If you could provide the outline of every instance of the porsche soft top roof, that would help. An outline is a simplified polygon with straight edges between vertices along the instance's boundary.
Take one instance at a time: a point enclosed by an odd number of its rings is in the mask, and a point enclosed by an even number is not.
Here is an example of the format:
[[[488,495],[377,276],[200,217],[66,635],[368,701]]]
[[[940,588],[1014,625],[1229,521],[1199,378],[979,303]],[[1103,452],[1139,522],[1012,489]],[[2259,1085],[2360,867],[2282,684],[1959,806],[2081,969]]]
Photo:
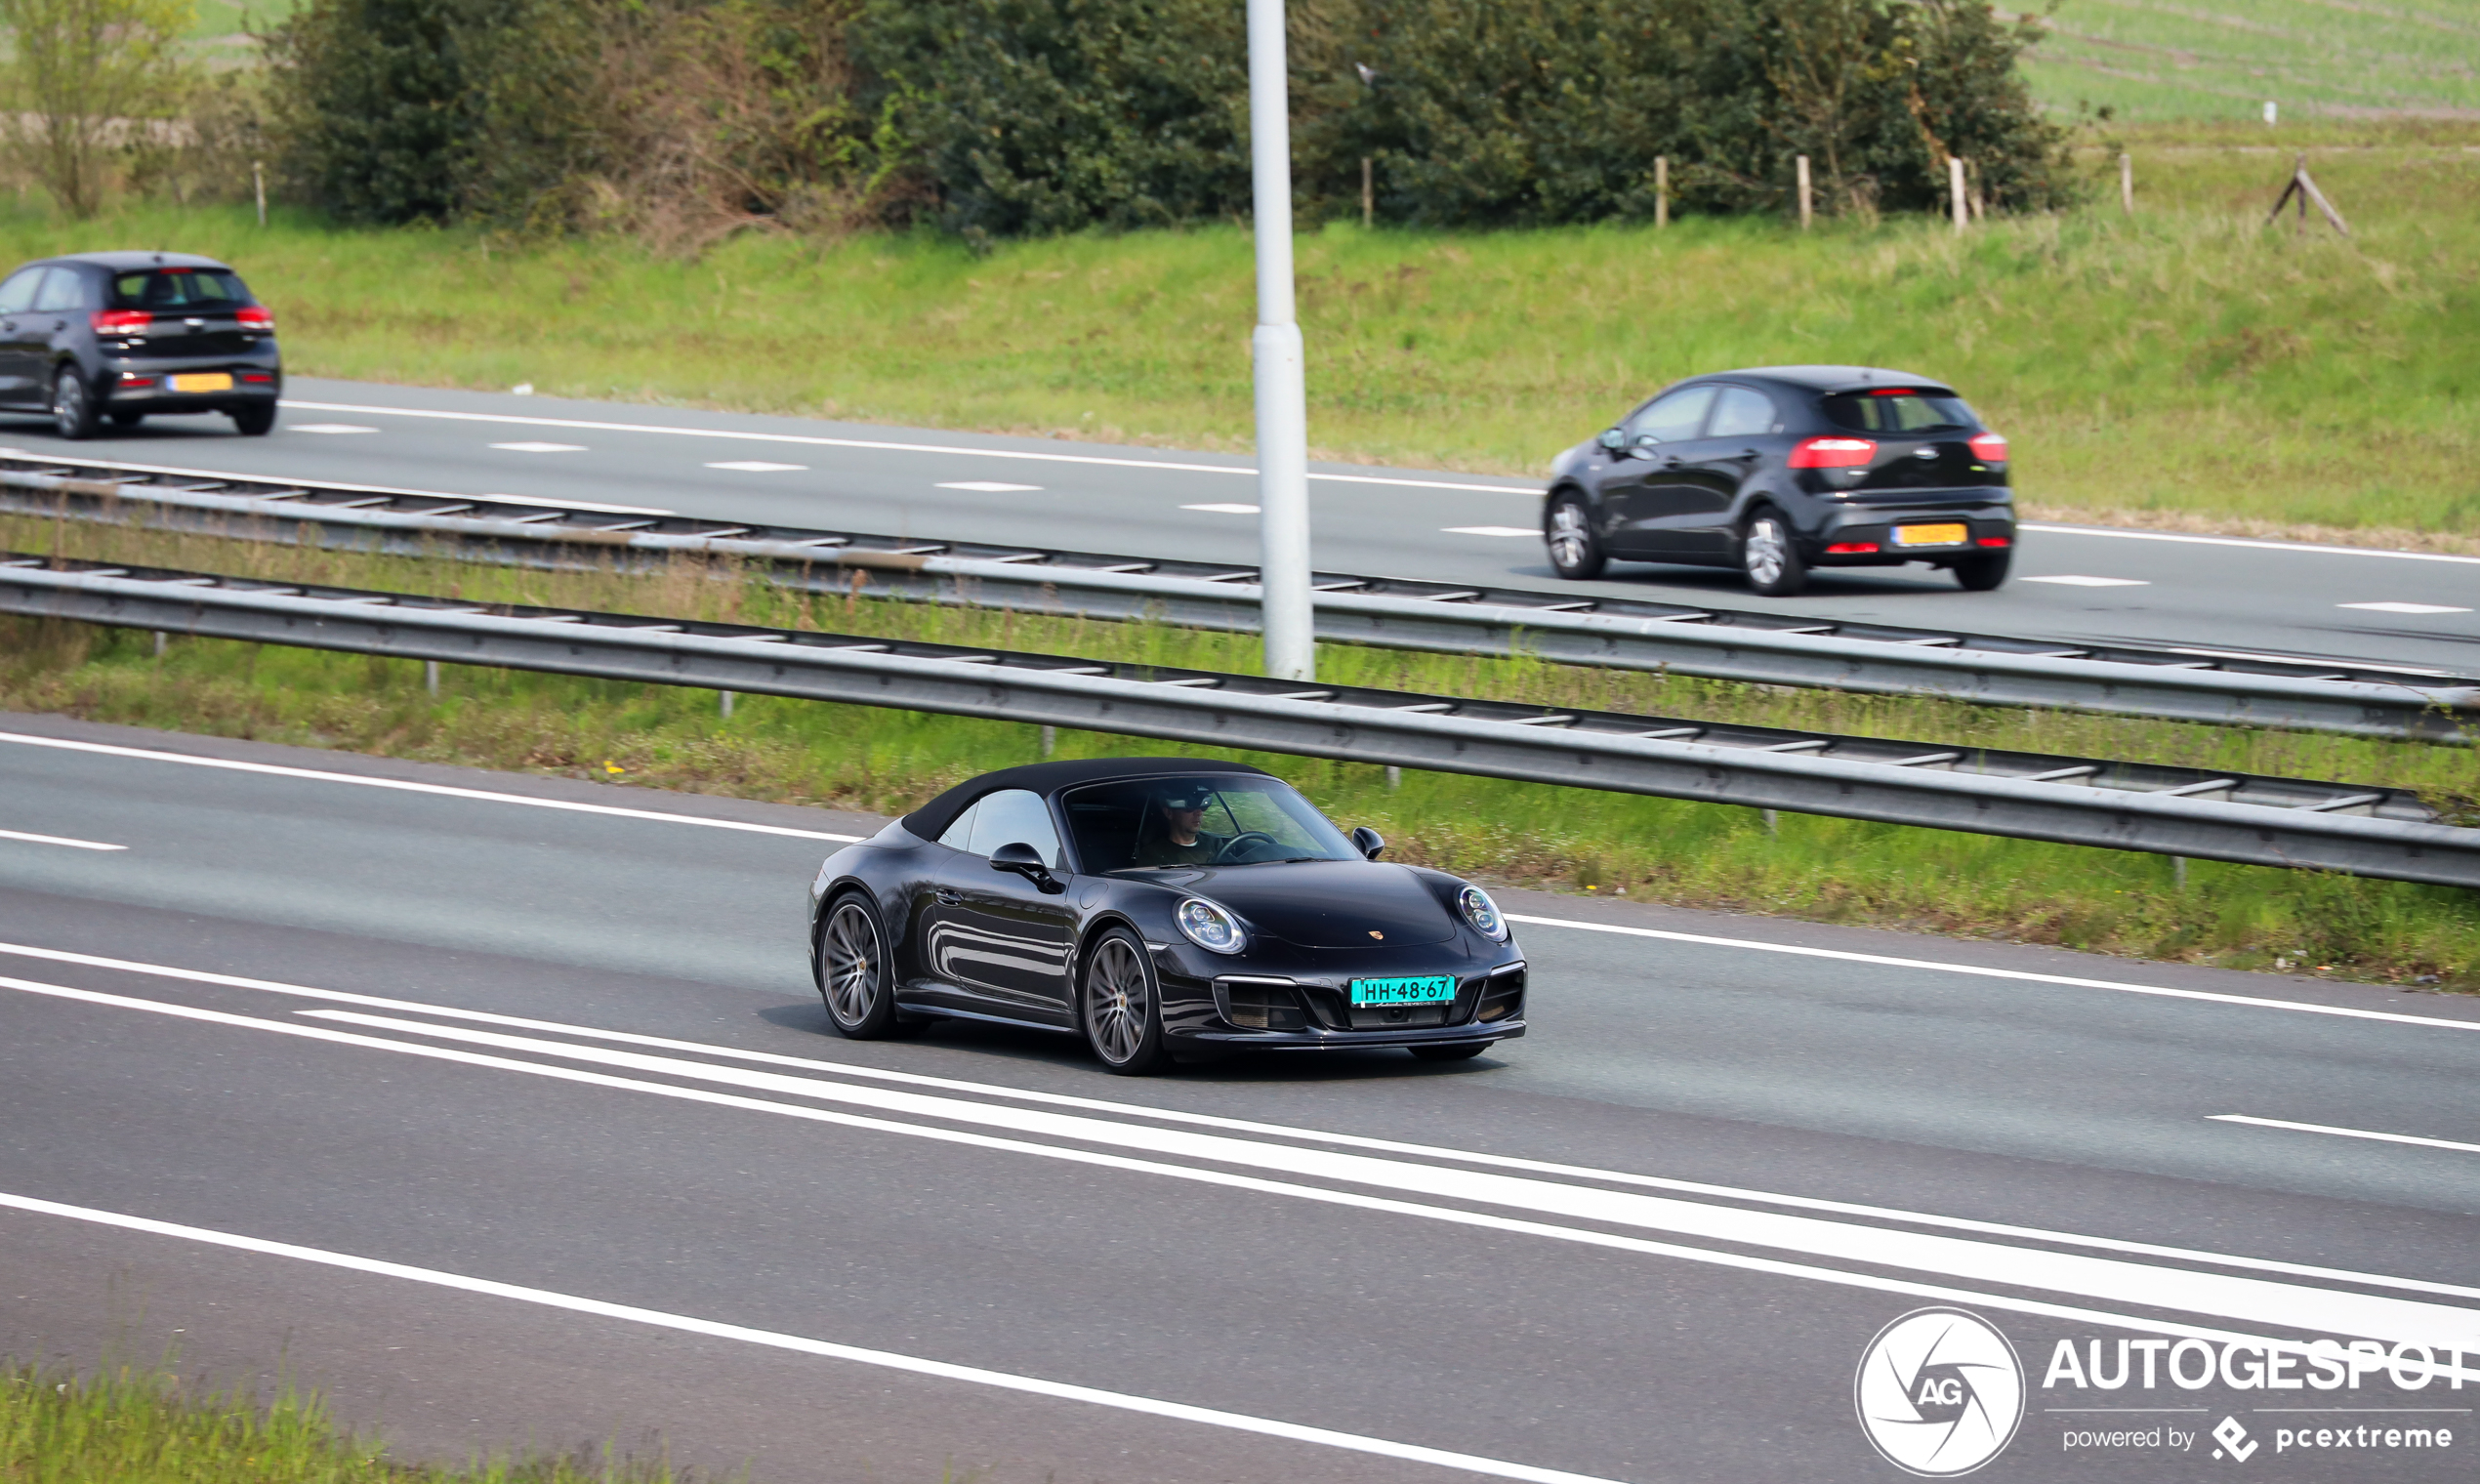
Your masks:
[[[1264,770],[1248,764],[1219,760],[1168,758],[1068,760],[1017,766],[980,775],[946,791],[900,820],[907,830],[923,839],[936,841],[966,808],[985,795],[1002,790],[1022,789],[1047,797],[1062,789],[1093,782],[1137,777],[1221,773],[1271,776]]]

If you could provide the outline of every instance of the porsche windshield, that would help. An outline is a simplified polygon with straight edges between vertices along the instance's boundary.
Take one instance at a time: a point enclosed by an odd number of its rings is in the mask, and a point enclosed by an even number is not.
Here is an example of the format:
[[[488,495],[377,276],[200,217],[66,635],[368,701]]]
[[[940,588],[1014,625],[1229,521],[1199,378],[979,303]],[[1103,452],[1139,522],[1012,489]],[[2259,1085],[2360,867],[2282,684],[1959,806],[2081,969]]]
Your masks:
[[[1312,805],[1289,786],[1273,778],[1229,774],[1142,779],[1092,785],[1067,792],[1063,810],[1079,860],[1086,872],[1261,863],[1302,859],[1359,860],[1360,852]]]

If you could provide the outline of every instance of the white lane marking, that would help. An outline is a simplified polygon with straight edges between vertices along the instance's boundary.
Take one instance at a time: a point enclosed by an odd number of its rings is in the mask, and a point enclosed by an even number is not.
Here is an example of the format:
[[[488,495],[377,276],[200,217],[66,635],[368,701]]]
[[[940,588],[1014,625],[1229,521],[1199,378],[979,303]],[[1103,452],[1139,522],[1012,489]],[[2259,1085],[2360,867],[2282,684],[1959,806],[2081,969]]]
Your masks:
[[[101,851],[120,851],[129,848],[125,845],[14,831],[0,830],[0,839]]]
[[[193,756],[153,750],[0,732],[0,742],[267,775],[304,779],[573,812],[665,822],[724,830],[842,843],[857,843],[866,837],[702,817],[659,811],[581,803],[313,769]]]
[[[1039,492],[1042,487],[1033,485],[997,481],[976,480],[938,483],[935,488],[987,493]]]
[[[1236,515],[1261,515],[1261,507],[1255,504],[1237,503],[1206,503],[1182,505],[1179,509],[1198,512]]]
[[[2149,581],[2083,575],[2024,576],[2017,581],[2093,588],[2123,587],[2150,585]]]
[[[2464,1142],[2428,1137],[2351,1129],[2233,1114],[2208,1116],[2210,1120],[2275,1129],[2437,1148],[2480,1154],[2480,1143]]]
[[[283,405],[310,410],[590,431],[619,432],[884,451],[1221,474],[1256,476],[1259,471],[1253,467],[881,440],[521,416],[283,399]],[[1343,483],[1473,491],[1541,499],[1541,488],[1525,484],[1487,483],[1309,472],[1308,479]]]
[[[2168,652],[2203,657],[2266,661],[2289,664],[2331,668],[2335,662],[2311,656],[2192,647],[2171,647]],[[2453,673],[2429,668],[2383,664],[2363,660],[2350,660],[2346,667],[2355,671],[2431,678],[2453,679]]]
[[[1482,525],[1442,528],[1444,533],[1506,538],[1532,538],[1540,536],[1541,532],[1536,528],[1499,525]]]
[[[0,1192],[1,1207],[134,1231],[601,1317],[925,1376],[1010,1390],[1539,1484],[1616,1484],[1606,1479],[1187,1404],[797,1336],[357,1256]]]
[[[2033,971],[2008,969],[1810,947],[1510,913],[1502,914],[1509,922],[1916,969],[2244,1006],[2304,1013],[2348,1017],[2480,1032],[2480,1020],[2461,1020],[2195,990],[2188,990]]]
[[[541,454],[588,451],[587,446],[566,443],[536,441],[493,442],[490,447],[499,450]]]
[[[722,461],[705,463],[704,468],[725,471],[751,473],[762,473],[805,472],[808,467],[805,465],[761,461]]]
[[[0,988],[468,1065],[997,1151],[1028,1155],[1745,1270],[2165,1334],[2304,1350],[2301,1342],[2013,1297],[1610,1233],[960,1130],[916,1124],[333,1030],[0,976]],[[2263,1313],[2257,1322],[2280,1328],[2384,1339],[2457,1350],[2455,1362],[2429,1365],[2430,1374],[2480,1381],[2480,1369],[2461,1369],[2459,1356],[2480,1347],[2480,1311],[2291,1285],[1784,1216],[1338,1155],[1258,1146],[1264,1153],[1307,1163],[1369,1165],[1458,1181],[1535,1186],[1591,1206],[1594,1198],[1700,1213],[1725,1228],[1759,1222],[1818,1228],[1835,1236],[1833,1255],[1879,1265],[1915,1266],[1880,1250],[1889,1244],[1928,1244],[1987,1256],[1977,1275],[1999,1284],[2083,1294],[2085,1286],[2057,1282],[2072,1269],[2090,1276],[2115,1272],[2132,1287],[2138,1306],[2211,1314],[2221,1301]],[[1096,1120],[986,1108],[950,1099],[879,1092],[877,1099],[953,1106],[933,1115],[959,1122],[1003,1123],[1006,1118],[1081,1127],[1068,1136],[1103,1143],[1138,1143],[1140,1138],[1233,1146],[1242,1156],[1209,1155],[1224,1163],[1266,1165],[1245,1141],[1125,1128]],[[860,1102],[876,1091],[811,1083],[811,1095]],[[1780,1248],[1786,1243],[1738,1234],[1722,1238]],[[745,1077],[798,1084],[808,1081],[749,1072]],[[1494,1204],[1489,1196],[1455,1190],[1454,1197]]]
[[[329,423],[310,423],[306,424],[285,424],[283,432],[318,434],[354,434],[377,433],[379,430],[368,426]]]
[[[2224,537],[2129,529],[2024,523],[2017,529],[2056,534],[2178,543],[2278,552],[2436,561],[2480,565],[2480,556]]]
[[[456,493],[340,482],[323,478],[316,479],[154,465],[116,460],[83,464],[73,459],[62,459],[51,453],[0,447],[0,456],[79,468],[95,468],[269,484],[314,485],[323,490],[409,496],[424,499],[517,504],[539,508],[575,510],[593,513],[666,516],[677,513],[667,509],[556,498],[541,498],[503,493]]]
[[[617,1031],[16,944],[0,943],[0,953],[57,962],[433,1016],[800,1069],[810,1074],[839,1075],[1279,1137],[1695,1194],[2117,1252],[2480,1299],[2480,1288],[2475,1288],[1892,1209],[1498,1155],[1043,1092]]]
[[[2404,601],[2372,601],[2335,604],[2337,608],[2371,611],[2401,615],[2431,615],[2472,612],[2470,607]]]

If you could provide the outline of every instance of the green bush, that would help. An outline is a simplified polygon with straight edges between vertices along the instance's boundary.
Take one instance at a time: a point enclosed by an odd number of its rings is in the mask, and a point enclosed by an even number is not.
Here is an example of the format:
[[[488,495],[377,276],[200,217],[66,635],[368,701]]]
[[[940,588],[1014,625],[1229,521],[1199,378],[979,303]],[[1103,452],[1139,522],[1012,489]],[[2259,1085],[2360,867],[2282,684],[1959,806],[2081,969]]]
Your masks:
[[[1244,218],[1250,209],[1245,20],[1236,0],[314,0],[275,36],[277,94],[298,179],[341,218],[386,222],[464,217],[523,226],[616,227],[692,244],[747,224],[836,225],[926,210],[947,227],[977,238]],[[1688,207],[1736,212],[1782,207],[1796,155],[1810,156],[1826,212],[1941,209],[1949,150],[1973,163],[1976,193],[1997,208],[2046,208],[2071,193],[2060,130],[2038,114],[2016,69],[2030,23],[2001,21],[1986,0],[1294,0],[1289,9],[1297,194],[1309,218],[1352,210],[1364,158],[1376,161],[1385,216],[1415,224],[1499,226],[1642,218],[1655,211],[1654,159],[1671,159],[1674,195]]]

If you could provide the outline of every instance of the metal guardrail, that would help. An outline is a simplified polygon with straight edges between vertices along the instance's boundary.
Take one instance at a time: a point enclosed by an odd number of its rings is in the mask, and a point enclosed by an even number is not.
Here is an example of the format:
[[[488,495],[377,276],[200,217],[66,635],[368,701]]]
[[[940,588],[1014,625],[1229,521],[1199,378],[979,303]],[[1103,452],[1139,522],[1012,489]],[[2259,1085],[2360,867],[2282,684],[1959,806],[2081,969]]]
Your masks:
[[[1315,573],[1317,635],[1323,639],[1435,652],[1534,655],[1558,662],[1686,674],[1733,680],[2397,738],[2466,742],[2480,735],[2480,679],[2412,669],[2251,657],[2178,648],[2102,645],[1852,623],[1563,594]],[[744,524],[688,517],[599,514],[501,497],[454,496],[333,484],[286,484],[143,465],[19,454],[0,457],[0,509],[92,520],[129,521],[142,507],[154,524],[294,542],[315,527],[322,545],[414,555],[459,554],[550,566],[654,564],[680,554],[725,556],[769,565],[778,580],[821,590],[861,587],[873,596],[1106,618],[1153,617],[1186,626],[1244,633],[1258,630],[1256,572],[1250,567]]]
[[[14,556],[0,558],[0,611],[291,645],[898,708],[1461,773],[2108,847],[2449,885],[2480,886],[2480,829],[2445,820],[2409,791],[2140,764],[1468,700],[844,636],[256,582],[198,573],[122,568]]]

